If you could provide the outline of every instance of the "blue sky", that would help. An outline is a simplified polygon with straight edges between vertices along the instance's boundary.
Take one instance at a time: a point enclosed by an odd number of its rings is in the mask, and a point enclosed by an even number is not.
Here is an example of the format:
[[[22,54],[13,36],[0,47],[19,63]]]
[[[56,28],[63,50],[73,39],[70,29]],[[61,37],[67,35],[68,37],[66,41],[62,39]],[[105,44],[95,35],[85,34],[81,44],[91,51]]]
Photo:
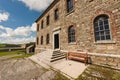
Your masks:
[[[6,43],[19,44],[24,43],[31,42],[35,41],[35,37],[36,25],[34,22],[50,4],[53,0],[0,0],[0,43]]]

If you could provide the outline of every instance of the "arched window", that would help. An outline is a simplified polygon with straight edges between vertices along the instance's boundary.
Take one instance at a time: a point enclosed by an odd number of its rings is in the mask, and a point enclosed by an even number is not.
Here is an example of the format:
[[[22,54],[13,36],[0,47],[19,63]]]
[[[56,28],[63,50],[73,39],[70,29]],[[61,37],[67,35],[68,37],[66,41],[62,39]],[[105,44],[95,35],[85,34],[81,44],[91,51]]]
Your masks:
[[[106,15],[101,15],[97,17],[96,17],[94,21],[94,31],[95,37],[95,41],[109,40],[111,40],[110,29],[109,21],[109,17]]]
[[[41,36],[41,45],[43,45],[43,36]]]
[[[68,30],[68,41],[69,43],[77,41],[75,39],[75,30],[73,26],[70,26]]]
[[[47,34],[46,39],[46,44],[49,44],[49,40],[50,40],[49,34]]]

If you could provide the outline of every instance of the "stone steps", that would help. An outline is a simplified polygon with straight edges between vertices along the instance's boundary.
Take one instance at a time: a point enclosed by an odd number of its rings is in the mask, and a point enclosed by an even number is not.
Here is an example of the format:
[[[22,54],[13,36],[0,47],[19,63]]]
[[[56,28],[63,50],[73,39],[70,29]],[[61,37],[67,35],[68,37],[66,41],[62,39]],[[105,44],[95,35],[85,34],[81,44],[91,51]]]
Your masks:
[[[61,52],[62,51],[53,51],[52,58],[51,56],[51,61],[49,62],[52,62],[60,60],[65,58],[66,56],[66,54]]]
[[[40,53],[35,54],[35,55],[30,57],[30,59],[36,62],[37,63],[38,63],[43,67],[47,69],[51,68],[49,66],[51,58],[53,51],[52,50],[48,50]]]

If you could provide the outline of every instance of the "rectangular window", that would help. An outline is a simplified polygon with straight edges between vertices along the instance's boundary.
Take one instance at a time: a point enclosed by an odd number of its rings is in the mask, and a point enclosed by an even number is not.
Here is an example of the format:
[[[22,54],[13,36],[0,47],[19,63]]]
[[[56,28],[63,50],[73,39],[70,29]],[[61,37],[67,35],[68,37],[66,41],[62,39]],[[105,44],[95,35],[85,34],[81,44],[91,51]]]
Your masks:
[[[73,0],[67,0],[67,12],[71,12],[73,9]]]
[[[47,34],[46,39],[46,44],[49,44],[49,34]]]
[[[41,45],[43,45],[43,36],[41,36]]]
[[[39,31],[39,24],[37,24],[37,31]]]
[[[54,12],[54,19],[57,20],[58,20],[58,16],[59,18],[58,14],[58,10],[57,8]]]
[[[43,29],[43,27],[44,21],[42,19],[41,24],[41,29]]]
[[[46,23],[48,26],[50,22],[49,19],[50,18],[48,14],[47,18]]]

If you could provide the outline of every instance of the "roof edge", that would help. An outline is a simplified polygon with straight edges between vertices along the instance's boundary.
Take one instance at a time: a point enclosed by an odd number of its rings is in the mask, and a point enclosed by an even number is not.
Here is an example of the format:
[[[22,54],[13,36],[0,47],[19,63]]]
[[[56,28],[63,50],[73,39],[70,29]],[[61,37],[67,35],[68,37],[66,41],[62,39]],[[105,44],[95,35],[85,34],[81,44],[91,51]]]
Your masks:
[[[36,22],[37,22],[49,11],[56,3],[60,1],[61,0],[54,0],[47,8],[35,21]]]

